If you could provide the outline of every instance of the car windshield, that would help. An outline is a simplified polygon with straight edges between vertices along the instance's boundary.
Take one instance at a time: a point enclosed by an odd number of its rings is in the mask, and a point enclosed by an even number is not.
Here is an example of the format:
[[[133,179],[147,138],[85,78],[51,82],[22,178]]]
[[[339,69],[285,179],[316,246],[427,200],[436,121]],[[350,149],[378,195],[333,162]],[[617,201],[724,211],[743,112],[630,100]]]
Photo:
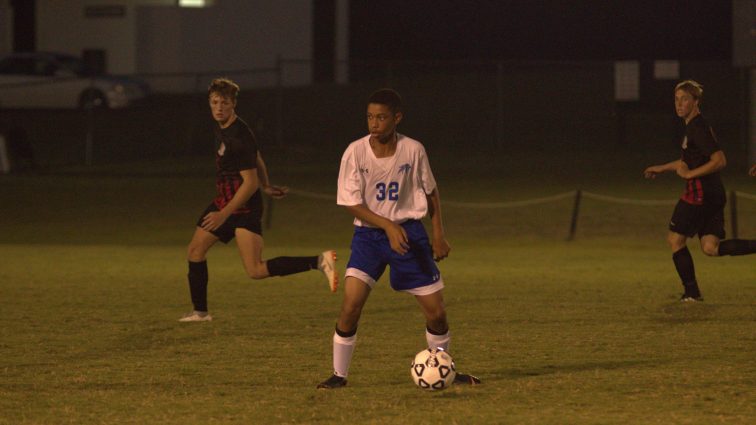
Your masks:
[[[56,59],[60,64],[62,66],[76,74],[76,75],[83,76],[91,75],[91,72],[81,60],[75,57],[69,56],[57,56]]]

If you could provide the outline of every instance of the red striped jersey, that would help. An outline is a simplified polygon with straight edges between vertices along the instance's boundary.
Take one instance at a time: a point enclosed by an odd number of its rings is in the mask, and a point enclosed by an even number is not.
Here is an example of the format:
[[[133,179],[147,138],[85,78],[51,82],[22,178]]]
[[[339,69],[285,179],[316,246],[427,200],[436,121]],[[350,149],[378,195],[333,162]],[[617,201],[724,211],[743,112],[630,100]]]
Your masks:
[[[682,159],[691,170],[700,167],[709,161],[712,154],[721,150],[717,139],[712,129],[700,113],[685,126],[685,135],[682,142]],[[720,204],[725,202],[725,191],[718,171],[701,177],[687,180],[685,188],[681,198],[684,202],[695,205],[701,205],[705,203]]]
[[[217,194],[214,200],[214,204],[220,210],[228,204],[236,193],[243,182],[240,171],[251,169],[256,169],[256,161],[258,149],[254,135],[249,127],[241,118],[237,117],[229,127],[222,129],[217,125],[215,129],[216,167],[216,184]],[[245,205],[233,212],[235,214],[250,212],[252,207],[251,200],[255,198],[256,192]]]

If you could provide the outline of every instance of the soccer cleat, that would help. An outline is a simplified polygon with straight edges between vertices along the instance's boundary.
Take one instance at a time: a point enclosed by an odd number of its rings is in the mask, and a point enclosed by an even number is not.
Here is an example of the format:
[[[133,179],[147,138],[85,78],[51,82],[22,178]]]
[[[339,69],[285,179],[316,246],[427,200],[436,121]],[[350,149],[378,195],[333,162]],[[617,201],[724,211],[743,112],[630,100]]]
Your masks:
[[[481,384],[481,380],[478,378],[472,375],[457,373],[454,379],[453,384],[458,385],[458,384],[469,385],[477,385]]]
[[[207,312],[201,312],[196,310],[186,314],[179,319],[179,322],[193,322],[212,321],[212,316]]]
[[[686,294],[683,294],[680,299],[679,301],[682,302],[700,302],[704,301],[702,297],[703,296],[697,295],[699,296],[694,296]]]
[[[317,385],[316,389],[332,389],[344,387],[348,384],[346,378],[338,376],[334,374],[330,378],[326,380]]]
[[[331,249],[320,254],[318,260],[318,269],[324,273],[328,281],[331,292],[336,292],[338,287],[338,276],[335,265],[337,259],[336,252]]]

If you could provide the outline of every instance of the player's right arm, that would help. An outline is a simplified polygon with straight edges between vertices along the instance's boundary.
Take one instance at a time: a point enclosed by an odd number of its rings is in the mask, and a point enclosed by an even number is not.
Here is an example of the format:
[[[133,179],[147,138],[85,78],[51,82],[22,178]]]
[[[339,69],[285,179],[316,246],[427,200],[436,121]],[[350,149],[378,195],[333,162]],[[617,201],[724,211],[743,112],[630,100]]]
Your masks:
[[[363,222],[367,223],[380,228],[384,230],[389,240],[390,245],[393,251],[397,252],[398,254],[403,255],[407,253],[409,248],[408,238],[404,228],[388,219],[377,214],[372,211],[363,204],[344,206],[348,211]]]
[[[749,171],[749,175],[756,177],[756,164],[754,164]]]
[[[654,165],[649,167],[644,170],[644,177],[648,179],[653,179],[659,174],[666,172],[670,172],[674,171],[676,172],[683,162],[681,159],[680,159],[664,164]]]

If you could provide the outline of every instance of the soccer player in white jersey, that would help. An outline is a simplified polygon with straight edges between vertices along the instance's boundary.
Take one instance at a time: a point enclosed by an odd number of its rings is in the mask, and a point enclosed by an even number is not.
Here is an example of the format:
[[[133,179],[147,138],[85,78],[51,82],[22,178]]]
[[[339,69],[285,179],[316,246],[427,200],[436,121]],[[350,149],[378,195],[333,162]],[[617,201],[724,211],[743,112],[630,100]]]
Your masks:
[[[350,144],[342,157],[338,182],[337,204],[345,207],[354,217],[355,230],[351,246],[351,256],[347,265],[343,303],[333,338],[333,375],[316,387],[324,389],[346,387],[348,371],[355,345],[357,328],[362,309],[372,289],[388,265],[390,266],[390,284],[394,290],[408,293],[415,296],[426,318],[425,335],[430,348],[448,349],[450,337],[442,293],[444,283],[434,261],[439,261],[448,256],[450,247],[445,237],[441,214],[439,193],[423,145],[417,141],[396,132],[397,126],[402,120],[401,99],[398,93],[390,89],[381,89],[372,94],[368,101],[367,122],[370,134]],[[479,384],[480,380],[474,376],[458,373],[454,383]],[[433,231],[430,241],[421,221],[429,212]]]

